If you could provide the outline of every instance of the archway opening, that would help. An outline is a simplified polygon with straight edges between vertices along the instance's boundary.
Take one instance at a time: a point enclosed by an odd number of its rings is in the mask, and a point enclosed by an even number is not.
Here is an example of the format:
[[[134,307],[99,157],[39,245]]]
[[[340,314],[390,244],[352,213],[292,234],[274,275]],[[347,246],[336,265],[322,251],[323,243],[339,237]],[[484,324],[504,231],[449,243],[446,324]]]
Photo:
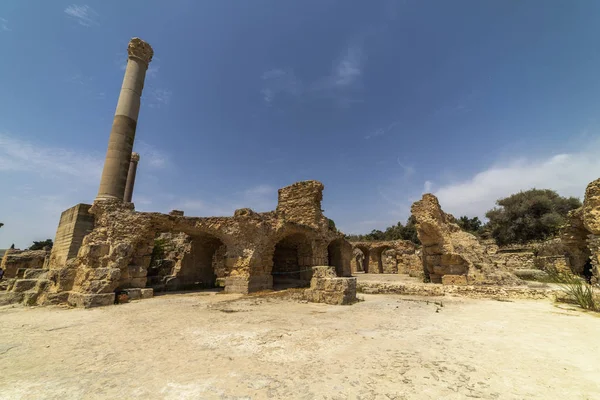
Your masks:
[[[344,268],[343,245],[343,239],[336,239],[331,242],[328,246],[328,265],[335,267],[336,275],[340,277],[344,276]]]
[[[226,266],[227,247],[220,239],[213,235],[205,233],[190,235],[183,233],[161,233],[155,240],[153,251],[147,278],[147,287],[151,287],[158,291],[170,291],[208,289],[223,286],[224,279],[228,273]]]
[[[392,250],[391,247],[384,246],[379,248],[371,249],[371,265],[373,269],[377,268],[375,272],[380,274],[387,273],[397,273],[397,267],[396,263],[395,252],[392,254],[388,254],[388,250]]]
[[[305,234],[299,233],[286,236],[277,243],[273,254],[273,264],[272,268],[273,284],[282,287],[301,287],[309,285],[312,274],[313,258],[311,242]]]
[[[365,262],[369,262],[365,256],[364,252],[359,248],[354,248],[353,251],[351,261],[351,272],[354,273],[364,273],[365,271]]]

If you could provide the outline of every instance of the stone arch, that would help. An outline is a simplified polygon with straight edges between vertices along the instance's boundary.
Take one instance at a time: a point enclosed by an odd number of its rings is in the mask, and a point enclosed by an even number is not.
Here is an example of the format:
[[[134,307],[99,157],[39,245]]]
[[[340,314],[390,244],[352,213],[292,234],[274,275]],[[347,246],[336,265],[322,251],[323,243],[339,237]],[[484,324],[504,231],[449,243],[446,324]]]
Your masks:
[[[152,287],[157,291],[166,290],[184,290],[212,288],[224,285],[225,278],[230,274],[230,263],[228,263],[228,246],[229,238],[215,232],[208,232],[198,229],[187,229],[160,233],[156,235],[154,250],[148,271],[148,277],[147,286]],[[157,245],[161,254],[157,254]]]
[[[353,247],[353,250],[351,260],[351,272],[354,273],[364,273],[365,254],[364,253],[361,249],[357,247]]]
[[[383,261],[383,254],[385,250],[394,249],[390,246],[385,245],[370,249],[369,258],[370,258],[369,262],[370,272],[375,273],[384,274]]]
[[[305,286],[309,284],[312,276],[312,268],[314,265],[313,241],[307,233],[297,231],[281,237],[275,242],[272,254],[272,258],[270,272],[273,278],[273,285],[300,286]]]
[[[327,248],[328,266],[334,266],[338,277],[351,276],[351,270],[350,261],[352,249],[351,245],[343,238],[339,238],[331,241]]]
[[[369,273],[370,263],[370,250],[369,246],[361,244],[357,244],[359,245],[354,245],[354,250],[359,250],[362,254],[362,259],[361,264],[362,268],[362,272],[367,273]],[[355,262],[358,263],[358,259],[355,259]]]

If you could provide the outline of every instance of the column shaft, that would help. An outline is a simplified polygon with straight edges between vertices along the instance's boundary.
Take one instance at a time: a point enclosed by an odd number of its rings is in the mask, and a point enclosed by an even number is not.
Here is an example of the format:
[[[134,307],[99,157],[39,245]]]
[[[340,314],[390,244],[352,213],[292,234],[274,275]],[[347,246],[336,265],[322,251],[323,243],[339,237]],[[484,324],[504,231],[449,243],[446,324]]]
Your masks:
[[[106,157],[98,193],[97,199],[110,198],[124,199],[127,179],[139,112],[142,92],[147,68],[153,54],[151,47],[139,39],[135,38],[130,41],[128,49],[129,56],[117,106],[110,135]]]
[[[124,197],[124,202],[132,202],[132,198],[135,182],[136,174],[139,158],[139,153],[132,153],[127,178]]]

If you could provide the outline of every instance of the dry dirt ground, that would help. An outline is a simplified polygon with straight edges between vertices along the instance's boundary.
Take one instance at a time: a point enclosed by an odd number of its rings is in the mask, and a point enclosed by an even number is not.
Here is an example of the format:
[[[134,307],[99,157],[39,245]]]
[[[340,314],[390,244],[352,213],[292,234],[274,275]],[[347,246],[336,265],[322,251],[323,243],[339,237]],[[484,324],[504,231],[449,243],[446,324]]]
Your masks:
[[[508,302],[462,298],[421,298],[391,295],[362,295],[364,301],[351,306],[333,306],[303,303],[270,297],[241,297],[234,295],[203,293],[165,295],[137,302],[88,310],[51,307],[0,307],[0,399],[395,399],[600,399],[600,317],[547,301],[523,300]]]

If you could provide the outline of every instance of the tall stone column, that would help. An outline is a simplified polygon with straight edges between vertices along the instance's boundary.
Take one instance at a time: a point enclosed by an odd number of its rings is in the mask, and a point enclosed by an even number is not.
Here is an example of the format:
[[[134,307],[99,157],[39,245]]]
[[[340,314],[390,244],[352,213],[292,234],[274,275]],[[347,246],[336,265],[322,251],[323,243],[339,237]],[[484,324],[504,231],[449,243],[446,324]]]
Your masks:
[[[140,159],[140,155],[138,153],[132,152],[129,167],[126,184],[125,189],[124,202],[132,202],[132,196],[135,182],[137,167],[138,163]]]
[[[109,199],[124,199],[125,190],[136,129],[140,106],[140,101],[147,69],[153,57],[153,51],[150,45],[138,38],[132,38],[128,46],[128,61],[110,135],[106,157],[98,194],[96,200]]]

